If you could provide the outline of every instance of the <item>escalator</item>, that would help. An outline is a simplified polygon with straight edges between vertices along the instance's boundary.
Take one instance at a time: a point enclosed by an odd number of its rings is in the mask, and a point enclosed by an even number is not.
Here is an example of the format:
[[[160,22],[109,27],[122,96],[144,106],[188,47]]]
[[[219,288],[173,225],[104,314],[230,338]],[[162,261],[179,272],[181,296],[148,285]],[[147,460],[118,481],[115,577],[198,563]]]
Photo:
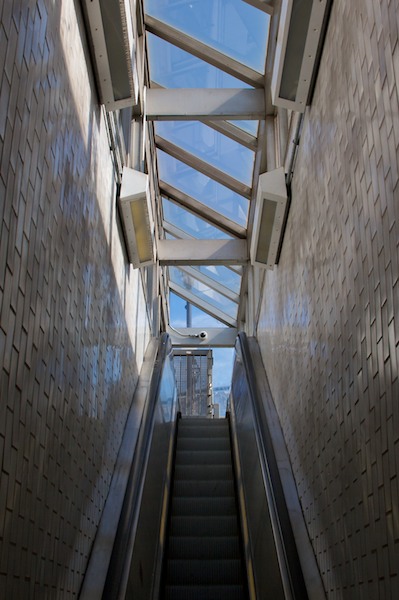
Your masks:
[[[288,460],[282,452],[283,439],[278,427],[260,356],[253,341],[240,334],[237,344],[228,417],[223,419],[180,417],[173,367],[173,353],[167,335],[162,338],[143,415],[118,527],[104,582],[102,598],[106,600],[288,600],[323,599],[325,595],[303,520]],[[82,600],[102,597],[98,595],[81,595]]]
[[[212,420],[193,417],[179,419],[178,427],[168,543],[166,553],[164,582],[162,596],[164,600],[247,600],[245,568],[242,558],[237,505],[230,444],[229,423],[227,419]]]

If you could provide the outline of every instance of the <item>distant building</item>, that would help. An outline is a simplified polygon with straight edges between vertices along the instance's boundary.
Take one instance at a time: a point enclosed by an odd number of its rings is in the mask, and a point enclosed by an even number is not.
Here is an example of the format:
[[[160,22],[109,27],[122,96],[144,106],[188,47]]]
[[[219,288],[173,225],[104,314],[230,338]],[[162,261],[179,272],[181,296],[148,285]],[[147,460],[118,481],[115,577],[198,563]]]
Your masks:
[[[179,398],[180,410],[182,415],[199,416],[213,416],[212,385],[212,372],[213,358],[211,349],[201,350],[176,349],[174,352],[174,364]]]

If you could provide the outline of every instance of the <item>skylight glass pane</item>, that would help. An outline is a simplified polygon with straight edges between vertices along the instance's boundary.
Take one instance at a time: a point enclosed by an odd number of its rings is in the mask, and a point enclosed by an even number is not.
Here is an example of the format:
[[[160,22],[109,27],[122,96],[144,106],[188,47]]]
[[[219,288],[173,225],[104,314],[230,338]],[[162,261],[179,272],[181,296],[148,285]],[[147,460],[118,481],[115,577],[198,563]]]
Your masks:
[[[253,120],[237,120],[233,121],[227,121],[233,125],[255,137],[257,137],[259,124],[259,121]]]
[[[241,283],[241,276],[236,272],[232,270],[227,267],[218,265],[202,265],[193,267],[194,269],[199,271],[208,277],[212,279],[239,295]]]
[[[150,33],[148,35],[148,49],[150,72],[150,77],[152,81],[165,88],[250,88],[247,84],[170,43]]]
[[[187,309],[186,311],[187,301],[171,291],[169,295],[170,305],[170,322],[173,327],[182,328],[187,327]],[[191,326],[194,327],[204,328],[215,327],[226,328],[227,326],[207,313],[193,305],[191,305]]]
[[[165,220],[190,235],[198,239],[230,239],[233,237],[208,223],[204,220],[200,218],[174,203],[165,198],[162,198],[163,206],[163,212]]]
[[[252,177],[254,162],[254,152],[233,140],[207,126],[202,123],[193,121],[166,121],[154,123],[156,134],[169,141],[229,175],[249,186],[252,184]]]
[[[196,296],[199,301],[203,301],[213,306],[234,319],[237,317],[237,304],[227,298],[204,283],[192,277],[177,267],[169,267],[169,272],[170,280],[172,281]]]
[[[268,34],[269,16],[265,13],[240,0],[146,0],[145,4],[147,13],[154,17],[250,67],[261,73],[264,73]]]
[[[247,199],[232,191],[208,177],[162,151],[157,150],[159,178],[186,194],[192,197],[241,225],[246,226],[248,209],[249,204]]]

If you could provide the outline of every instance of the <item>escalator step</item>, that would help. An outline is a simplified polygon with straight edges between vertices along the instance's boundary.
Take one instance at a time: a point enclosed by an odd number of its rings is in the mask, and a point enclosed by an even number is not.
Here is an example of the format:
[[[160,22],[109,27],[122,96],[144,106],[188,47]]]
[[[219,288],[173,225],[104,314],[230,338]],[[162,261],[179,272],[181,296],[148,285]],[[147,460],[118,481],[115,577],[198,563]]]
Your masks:
[[[182,536],[184,537],[171,536],[169,540],[169,556],[174,559],[236,559],[240,559],[240,549],[238,536],[210,537],[194,537]]]
[[[235,494],[233,479],[217,480],[209,480],[194,479],[190,480],[184,479],[178,480],[176,479],[174,483],[174,488],[173,493],[174,497],[199,497],[222,496],[234,496]]]
[[[226,585],[194,586],[166,586],[165,593],[165,600],[245,600],[246,597],[242,586]]]
[[[226,497],[202,497],[198,498],[186,497],[174,497],[172,503],[172,515],[189,516],[210,516],[237,515],[237,510],[234,496]]]
[[[167,554],[163,600],[247,600],[246,591],[243,585],[243,573],[232,462],[230,446],[229,425],[227,420],[183,419],[179,421],[176,451]]]
[[[175,481],[182,480],[205,480],[209,481],[216,480],[218,481],[223,480],[232,481],[233,477],[232,467],[231,464],[227,465],[183,465],[176,464],[175,469],[175,476],[174,474]]]
[[[177,452],[183,451],[204,450],[210,451],[215,450],[221,450],[230,451],[230,441],[228,436],[224,436],[222,437],[184,437],[178,438],[177,445]]]
[[[176,465],[231,465],[231,454],[229,450],[191,450],[187,451],[178,449],[176,453]]]
[[[223,426],[215,426],[211,427],[207,426],[195,427],[183,427],[179,424],[178,436],[182,438],[190,437],[193,438],[208,438],[212,439],[220,437],[221,439],[225,438],[229,439],[229,431],[227,427]]]
[[[186,417],[179,420],[179,428],[199,428],[203,427],[210,428],[228,428],[228,419],[215,419],[203,418],[199,417],[191,418]]]
[[[195,584],[208,585],[222,584],[235,585],[242,584],[242,578],[241,563],[239,559],[226,559],[212,560],[202,559],[198,560],[192,559],[179,559],[175,560],[169,560],[167,564],[166,578],[167,584],[180,585],[191,585]]]
[[[211,537],[234,536],[238,535],[237,517],[233,516],[171,516],[170,536]]]

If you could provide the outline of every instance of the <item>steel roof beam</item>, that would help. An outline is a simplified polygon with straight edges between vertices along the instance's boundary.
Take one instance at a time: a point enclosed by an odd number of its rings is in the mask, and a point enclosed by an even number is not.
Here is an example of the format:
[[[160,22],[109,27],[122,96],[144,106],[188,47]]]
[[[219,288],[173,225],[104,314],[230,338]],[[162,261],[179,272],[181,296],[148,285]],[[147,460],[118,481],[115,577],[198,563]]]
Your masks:
[[[190,266],[195,265],[232,265],[247,264],[248,260],[248,249],[246,240],[219,240],[166,240],[160,239],[157,243],[158,258],[160,265]]]
[[[184,231],[164,219],[162,222],[162,226],[165,232],[169,233],[173,236],[178,239],[191,239],[193,240],[198,239]],[[235,265],[225,265],[225,268],[230,270],[236,273],[241,277],[242,273],[242,267]]]
[[[263,11],[270,15],[273,15],[274,9],[274,0],[242,0],[245,2],[253,6],[258,9]]]
[[[211,128],[226,136],[251,150],[256,151],[257,147],[257,138],[233,124],[226,121],[216,121],[208,120],[202,122]]]
[[[199,347],[203,346],[208,347],[234,347],[238,332],[235,327],[214,327],[210,328],[206,327],[202,328],[179,328],[179,330],[167,326],[166,329],[169,334],[174,347]],[[198,336],[202,333],[205,331],[207,336],[203,339]]]
[[[205,120],[200,119],[204,124],[229,138],[254,151],[257,149],[257,137],[250,134],[234,124],[227,121],[219,120],[214,121],[209,119]],[[151,79],[151,89],[167,89],[155,81]]]
[[[257,120],[265,118],[265,98],[264,91],[260,89],[233,89],[187,88],[163,89],[149,88],[146,92],[146,116],[148,120],[167,121],[201,120],[206,122],[210,120]]]

